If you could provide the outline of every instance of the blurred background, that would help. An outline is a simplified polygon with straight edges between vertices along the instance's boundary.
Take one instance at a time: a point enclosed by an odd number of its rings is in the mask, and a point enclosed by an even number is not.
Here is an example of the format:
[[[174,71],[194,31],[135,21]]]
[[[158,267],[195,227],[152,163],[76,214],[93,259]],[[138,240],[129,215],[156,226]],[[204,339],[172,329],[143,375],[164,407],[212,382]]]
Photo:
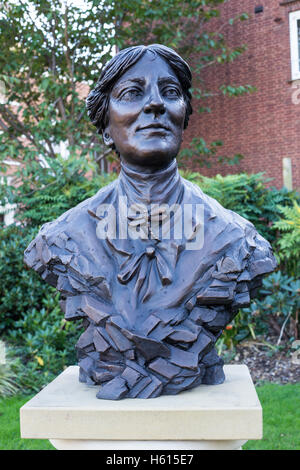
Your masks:
[[[264,440],[249,441],[244,448],[279,449],[300,449],[300,348],[299,308],[300,302],[300,0],[294,0],[163,0],[134,0],[124,1],[102,0],[14,0],[0,2],[0,333],[0,449],[50,449],[48,441],[24,441],[19,438],[18,409],[31,397],[69,365],[76,363],[75,344],[81,332],[81,327],[65,321],[59,306],[59,295],[23,264],[23,252],[42,225],[89,197],[118,176],[119,158],[103,145],[101,136],[97,135],[86,114],[85,99],[97,80],[104,64],[118,51],[131,45],[161,43],[173,48],[190,64],[193,74],[193,111],[178,160],[181,174],[223,205],[253,222],[258,230],[272,245],[279,264],[277,271],[266,278],[257,299],[248,308],[242,309],[218,341],[218,351],[227,363],[247,364],[264,408]]]

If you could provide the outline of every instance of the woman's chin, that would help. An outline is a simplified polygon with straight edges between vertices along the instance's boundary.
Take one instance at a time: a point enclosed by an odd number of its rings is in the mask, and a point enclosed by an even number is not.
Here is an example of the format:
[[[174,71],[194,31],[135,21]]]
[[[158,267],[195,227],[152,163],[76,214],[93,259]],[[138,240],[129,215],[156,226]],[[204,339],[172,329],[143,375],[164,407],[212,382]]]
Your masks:
[[[152,150],[140,152],[138,155],[121,155],[121,159],[124,163],[141,167],[147,167],[151,168],[156,167],[163,167],[167,166],[170,162],[176,158],[178,151],[171,152],[169,148],[166,153],[166,149],[160,149],[156,150],[150,149]]]
[[[156,169],[163,168],[169,165],[171,162],[175,157],[172,157],[168,156],[167,158],[163,156],[159,155],[158,155],[154,157],[153,154],[152,155],[148,157],[140,158],[128,159],[121,157],[121,161],[130,166],[132,166],[143,169],[147,169],[147,168],[151,169],[155,168]]]

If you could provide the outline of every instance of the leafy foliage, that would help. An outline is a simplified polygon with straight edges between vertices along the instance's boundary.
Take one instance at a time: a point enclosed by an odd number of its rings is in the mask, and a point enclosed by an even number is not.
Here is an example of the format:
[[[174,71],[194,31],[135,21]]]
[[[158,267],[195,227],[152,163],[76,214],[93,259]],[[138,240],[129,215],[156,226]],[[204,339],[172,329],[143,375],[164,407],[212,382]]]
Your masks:
[[[28,229],[12,225],[5,228],[0,231],[0,275],[1,279],[0,288],[0,332],[13,328],[14,322],[25,314],[33,305],[39,308],[46,293],[49,292],[49,287],[45,285],[33,271],[25,269],[23,262],[23,253],[26,248],[36,233],[36,229]]]
[[[79,335],[79,331],[73,324],[65,322],[59,304],[56,290],[43,282],[35,272],[26,268],[23,263],[23,255],[24,251],[36,234],[41,224],[58,217],[64,212],[97,192],[101,187],[114,179],[117,175],[101,175],[95,174],[95,178],[87,178],[86,171],[81,170],[83,163],[77,159],[69,162],[57,159],[51,168],[46,168],[37,183],[37,189],[24,195],[16,189],[17,196],[15,200],[20,203],[20,209],[17,215],[22,224],[18,223],[2,228],[0,232],[0,274],[1,278],[0,293],[1,298],[0,307],[0,332],[6,337],[9,344],[13,346],[14,358],[11,369],[15,374],[18,385],[24,393],[31,393],[39,390],[50,381],[67,366],[76,362],[74,345]],[[89,165],[87,169],[92,170]]]
[[[299,195],[294,192],[290,192],[283,188],[279,190],[273,187],[268,187],[269,179],[265,179],[262,173],[249,175],[245,174],[228,175],[224,177],[218,175],[213,178],[202,177],[199,173],[181,172],[184,177],[200,186],[205,193],[214,198],[225,207],[236,212],[253,223],[259,232],[272,244],[276,254],[281,262],[280,267],[285,271],[279,271],[264,279],[263,288],[260,292],[258,299],[252,301],[251,306],[246,309],[242,309],[225,331],[218,343],[219,352],[233,348],[235,344],[250,336],[253,340],[258,335],[266,333],[270,328],[277,333],[279,338],[282,327],[285,332],[285,337],[293,335],[297,338],[299,337],[299,267],[299,243],[297,233],[293,233],[291,246],[284,239],[292,230],[297,231],[298,223]],[[278,228],[285,230],[283,237],[278,237]],[[288,256],[288,250],[294,249],[293,256]],[[287,222],[281,219],[283,212],[286,216]],[[283,254],[285,246],[287,251]],[[288,264],[286,258],[290,260]]]
[[[75,350],[74,345],[79,333],[71,323],[65,322],[58,301],[58,296],[55,289],[44,283],[34,271],[25,268],[23,262],[23,252],[37,232],[37,228],[18,225],[11,225],[3,229],[0,233],[0,273],[1,277],[0,294],[1,298],[0,307],[0,331],[12,348],[13,355],[10,366],[0,366],[0,376],[5,373],[5,377],[7,388],[12,379],[24,393],[36,392],[62,371],[65,366],[75,363]],[[56,217],[61,214],[55,213]]]
[[[83,158],[71,157],[67,160],[59,158],[51,162],[51,167],[42,169],[39,174],[38,180],[33,183],[31,178],[36,178],[36,172],[29,175],[27,179],[21,187],[14,188],[12,196],[14,202],[18,207],[16,218],[20,221],[37,227],[44,223],[56,218],[69,209],[75,206],[84,200],[92,196],[103,186],[108,184],[118,176],[114,173],[106,174],[98,174],[94,163],[90,163]],[[35,189],[30,189],[35,185]]]
[[[14,372],[11,367],[11,363],[6,354],[6,358],[1,358],[0,363],[0,398],[3,398],[12,395],[16,393],[18,389],[15,382],[16,376]],[[4,352],[6,347],[3,341],[0,341],[0,350]]]
[[[223,155],[216,156],[220,147],[223,145],[223,141],[219,140],[212,142],[208,146],[205,140],[201,137],[194,137],[191,141],[188,147],[180,151],[178,158],[178,166],[183,169],[186,161],[193,159],[193,162],[197,164],[200,168],[205,166],[209,168],[216,162],[231,165],[231,166],[239,163],[243,156],[242,154],[237,154],[232,157],[222,156]],[[214,159],[211,157],[216,157]]]
[[[173,0],[158,1],[134,0],[118,2],[114,0],[83,0],[78,7],[75,2],[62,2],[58,0],[17,0],[8,3],[2,0],[0,12],[0,41],[2,45],[0,60],[0,80],[5,88],[5,101],[0,103],[0,171],[6,172],[5,160],[10,159],[20,164],[18,185],[23,184],[30,175],[31,192],[35,189],[35,184],[41,176],[39,168],[41,159],[43,164],[51,167],[61,152],[61,145],[65,146],[66,154],[74,158],[84,157],[98,162],[105,156],[114,157],[109,150],[105,150],[101,140],[88,120],[85,109],[85,99],[90,88],[97,80],[104,63],[111,57],[116,49],[143,43],[147,44],[155,42],[171,46],[190,62],[190,58],[197,55],[194,67],[195,80],[194,97],[202,101],[209,94],[208,85],[199,80],[203,67],[231,62],[245,50],[245,46],[230,48],[226,43],[226,32],[234,22],[247,20],[248,15],[243,12],[218,31],[209,31],[208,22],[221,16],[219,8],[226,0],[195,0],[191,1]],[[248,85],[228,85],[220,87],[219,92],[235,95],[252,90]],[[205,160],[209,153],[205,152],[200,158]]]
[[[75,343],[82,332],[80,327],[71,322],[68,322],[64,319],[58,303],[59,298],[59,294],[55,294],[47,293],[42,300],[42,306],[38,309],[34,307],[28,309],[25,315],[15,322],[14,327],[7,335],[8,340],[12,347],[17,358],[14,362],[12,367],[17,376],[17,382],[19,387],[23,393],[30,393],[39,391],[45,385],[55,378],[65,367],[76,363]]]
[[[257,320],[251,310],[250,312],[246,309],[242,309],[232,321],[229,325],[227,325],[216,345],[217,347],[218,354],[223,355],[221,354],[229,350],[233,350],[236,345],[240,342],[249,337],[256,340],[256,335],[265,331],[264,325],[258,324]]]
[[[83,163],[77,159],[68,161],[57,159],[51,168],[44,170],[37,184],[38,188],[25,194],[16,187],[14,201],[19,204],[19,211],[17,216],[22,225],[14,224],[2,228],[0,232],[0,274],[1,278],[0,293],[1,300],[0,305],[0,332],[12,328],[15,321],[26,315],[31,308],[40,309],[47,294],[53,295],[55,290],[44,283],[33,270],[26,269],[23,262],[24,251],[35,236],[41,224],[57,218],[64,212],[96,193],[101,187],[107,184],[117,176],[113,173],[109,175],[95,174],[94,178],[87,178],[86,173],[82,169]]]
[[[299,323],[300,295],[300,280],[289,276],[279,271],[277,271],[266,278],[263,283],[263,288],[259,294],[264,297],[253,304],[252,309],[256,309],[256,314],[261,316],[266,321],[268,325],[274,328],[279,333],[278,340],[279,345],[283,334],[291,338],[298,339],[300,334]]]
[[[208,178],[203,176],[198,173],[182,172],[182,175],[187,179],[199,185],[206,194],[216,199],[220,204],[226,208],[234,211],[254,224],[256,228],[270,243],[274,243],[276,239],[276,233],[272,225],[281,218],[281,209],[277,206],[290,207],[297,196],[294,192],[290,192],[283,188],[279,190],[273,187],[269,188],[267,185],[271,180],[264,177],[263,173],[251,174],[242,173],[224,176],[218,175],[212,178]]]
[[[283,338],[292,340],[300,337],[299,313],[300,303],[300,280],[289,276],[278,270],[267,277],[263,281],[263,286],[259,293],[258,298],[252,301],[250,307],[241,309],[239,313],[225,333],[219,346],[221,349],[223,345],[230,348],[247,337],[254,339],[258,336],[271,331],[277,335],[279,345]]]
[[[279,229],[280,235],[278,238],[278,245],[280,249],[279,254],[280,258],[284,264],[289,266],[289,271],[293,271],[294,275],[299,275],[300,271],[300,206],[297,201],[293,201],[293,206],[289,207],[290,206],[285,207],[281,205],[278,206],[279,211],[284,217],[277,221],[274,225],[275,228]]]

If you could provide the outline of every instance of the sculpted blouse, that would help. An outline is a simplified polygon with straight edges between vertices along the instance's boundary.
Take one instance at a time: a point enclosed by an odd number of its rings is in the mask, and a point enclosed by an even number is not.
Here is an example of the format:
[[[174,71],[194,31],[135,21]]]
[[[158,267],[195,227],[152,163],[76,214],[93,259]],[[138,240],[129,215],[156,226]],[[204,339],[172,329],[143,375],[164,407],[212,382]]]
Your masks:
[[[162,394],[174,394],[201,384],[216,384],[224,382],[223,361],[218,356],[214,347],[225,326],[234,318],[239,308],[248,306],[264,275],[273,271],[277,265],[270,244],[258,233],[252,224],[237,214],[222,207],[218,202],[204,194],[199,187],[181,178],[175,159],[166,169],[150,174],[136,172],[123,164],[118,179],[102,189],[94,196],[68,211],[53,222],[45,224],[25,252],[25,263],[37,271],[44,280],[61,292],[61,305],[67,320],[83,319],[84,331],[76,345],[80,369],[79,380],[91,384],[101,385],[96,397],[108,399],[157,397]]]

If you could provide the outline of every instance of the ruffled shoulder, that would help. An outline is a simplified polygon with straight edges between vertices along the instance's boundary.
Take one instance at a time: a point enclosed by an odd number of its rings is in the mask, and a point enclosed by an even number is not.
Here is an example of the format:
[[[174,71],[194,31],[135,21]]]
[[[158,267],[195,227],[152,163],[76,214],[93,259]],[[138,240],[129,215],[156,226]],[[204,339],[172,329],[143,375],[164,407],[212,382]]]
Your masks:
[[[252,223],[232,211],[225,209],[216,201],[204,195],[209,211],[210,220],[214,220],[214,244],[219,255],[215,258],[216,252],[212,251],[212,260],[217,259],[201,279],[197,293],[187,303],[187,307],[191,309],[196,305],[226,305],[234,310],[244,307],[249,306],[251,298],[255,296],[257,289],[261,286],[263,277],[276,269],[277,263],[270,243],[259,234]],[[219,239],[219,245],[215,242]]]
[[[84,201],[75,207],[67,211],[54,221],[44,224],[36,237],[29,245],[24,253],[24,262],[28,267],[33,269],[49,284],[65,295],[74,295],[95,290],[95,294],[109,298],[110,295],[108,285],[105,280],[105,276],[99,275],[99,263],[101,266],[101,253],[95,254],[95,246],[99,245],[95,227],[96,222],[95,215],[97,205],[109,199],[113,190],[113,183],[98,192],[95,196]]]

